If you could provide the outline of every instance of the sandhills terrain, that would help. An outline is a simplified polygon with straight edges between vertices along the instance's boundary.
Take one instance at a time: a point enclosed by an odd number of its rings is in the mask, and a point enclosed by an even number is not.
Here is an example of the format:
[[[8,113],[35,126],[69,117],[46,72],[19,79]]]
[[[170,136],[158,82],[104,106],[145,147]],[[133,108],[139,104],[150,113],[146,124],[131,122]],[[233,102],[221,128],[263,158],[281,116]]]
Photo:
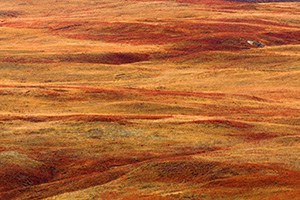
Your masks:
[[[0,0],[0,166],[0,199],[20,199],[24,200],[43,199],[119,199],[126,200],[224,199],[299,199],[300,191],[300,2],[280,2],[256,1],[248,2],[205,0]],[[252,45],[249,41],[263,44],[262,48]]]

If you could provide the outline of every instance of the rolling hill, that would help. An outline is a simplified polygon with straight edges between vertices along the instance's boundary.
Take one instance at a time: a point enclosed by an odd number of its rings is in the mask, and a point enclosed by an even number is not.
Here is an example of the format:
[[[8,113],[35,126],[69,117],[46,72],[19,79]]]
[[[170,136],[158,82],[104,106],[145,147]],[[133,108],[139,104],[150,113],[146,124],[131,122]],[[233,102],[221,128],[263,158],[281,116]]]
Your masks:
[[[300,2],[245,2],[210,0],[12,0],[1,0],[0,5],[0,163],[0,199],[106,199],[152,199],[256,199],[298,199],[300,194],[300,88]],[[249,40],[263,44],[263,49],[250,44]]]

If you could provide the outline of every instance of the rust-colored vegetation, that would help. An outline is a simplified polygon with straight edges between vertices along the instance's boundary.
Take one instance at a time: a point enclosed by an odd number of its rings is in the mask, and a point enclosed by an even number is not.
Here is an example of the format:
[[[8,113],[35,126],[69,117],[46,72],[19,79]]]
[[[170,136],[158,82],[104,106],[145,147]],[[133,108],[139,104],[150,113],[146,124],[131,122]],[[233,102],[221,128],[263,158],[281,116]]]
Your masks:
[[[300,34],[299,17],[300,11],[298,2],[281,2],[266,4],[256,3],[269,1],[174,0],[99,0],[44,0],[28,1],[0,1],[0,141],[0,199],[73,199],[104,199],[143,200],[162,199],[167,200],[186,199],[298,199],[300,194],[300,165],[299,158],[300,134],[299,70]]]

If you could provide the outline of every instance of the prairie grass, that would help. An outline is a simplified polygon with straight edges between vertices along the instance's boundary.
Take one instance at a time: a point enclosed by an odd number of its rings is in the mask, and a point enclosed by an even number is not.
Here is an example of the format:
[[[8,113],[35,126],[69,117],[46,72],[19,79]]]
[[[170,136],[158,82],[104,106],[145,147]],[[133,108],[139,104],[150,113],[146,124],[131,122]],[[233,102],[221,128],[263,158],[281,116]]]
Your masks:
[[[263,4],[221,1],[175,0],[90,1],[80,0],[58,1],[51,0],[26,1],[0,1],[0,15],[0,175],[0,199],[230,199],[296,199],[299,195],[299,111],[300,106],[299,73],[299,2]],[[257,48],[248,44],[247,39],[263,43],[265,48]]]

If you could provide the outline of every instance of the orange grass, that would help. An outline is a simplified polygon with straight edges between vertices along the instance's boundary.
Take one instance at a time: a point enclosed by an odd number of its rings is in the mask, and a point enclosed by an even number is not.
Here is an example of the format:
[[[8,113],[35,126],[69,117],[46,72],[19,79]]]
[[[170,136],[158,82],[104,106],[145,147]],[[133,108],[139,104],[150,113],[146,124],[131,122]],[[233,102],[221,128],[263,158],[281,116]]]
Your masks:
[[[46,0],[26,1],[16,0],[0,2],[0,160],[0,199],[131,199],[169,199],[297,199],[299,195],[300,181],[299,145],[300,141],[299,53],[300,47],[299,2],[262,4],[242,2],[211,0],[100,0],[72,0],[66,1]],[[249,39],[264,44],[263,49],[249,43]]]

